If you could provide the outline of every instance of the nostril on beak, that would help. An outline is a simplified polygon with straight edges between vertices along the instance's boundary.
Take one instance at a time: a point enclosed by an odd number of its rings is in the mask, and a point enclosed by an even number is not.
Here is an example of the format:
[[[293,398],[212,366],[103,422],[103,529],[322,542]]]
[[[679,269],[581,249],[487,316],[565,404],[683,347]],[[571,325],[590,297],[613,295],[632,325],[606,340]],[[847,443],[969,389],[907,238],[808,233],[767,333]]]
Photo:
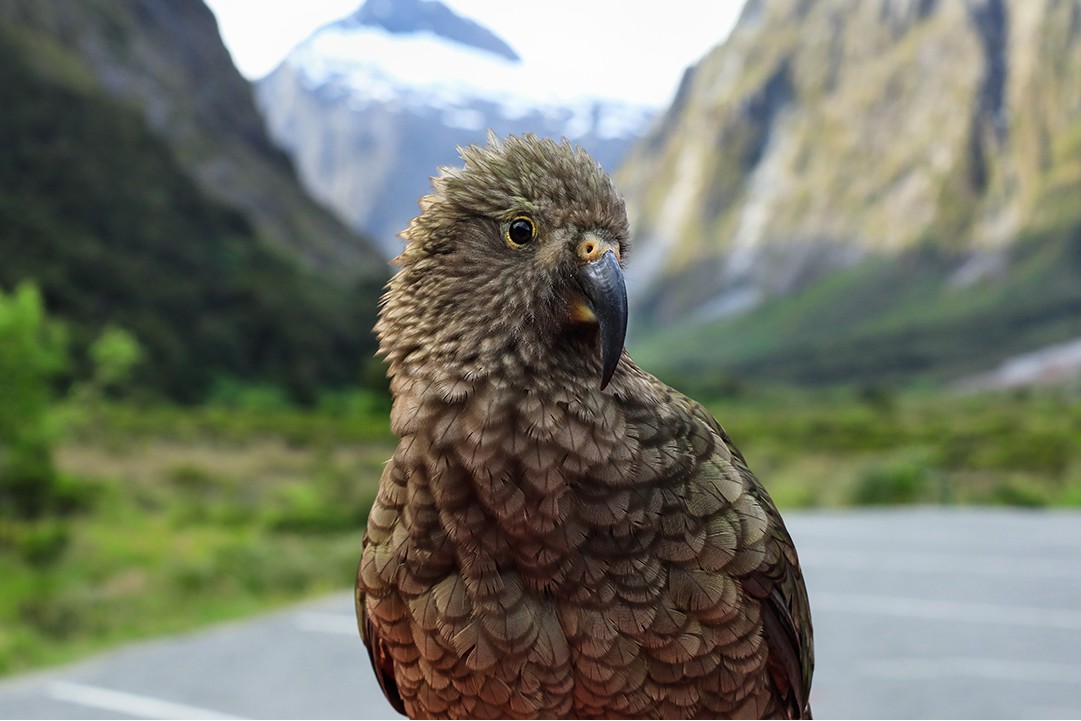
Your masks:
[[[577,250],[580,260],[587,262],[592,262],[597,260],[609,250],[613,251],[618,259],[619,255],[618,245],[607,242],[592,234],[588,234],[582,240],[578,246]]]

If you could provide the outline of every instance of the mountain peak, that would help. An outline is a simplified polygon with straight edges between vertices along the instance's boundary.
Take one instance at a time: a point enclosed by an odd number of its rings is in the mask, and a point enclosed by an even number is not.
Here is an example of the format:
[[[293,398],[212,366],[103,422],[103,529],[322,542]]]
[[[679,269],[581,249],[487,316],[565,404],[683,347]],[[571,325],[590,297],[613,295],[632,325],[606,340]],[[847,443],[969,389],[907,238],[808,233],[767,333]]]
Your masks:
[[[342,29],[363,26],[380,28],[390,33],[400,35],[429,33],[465,46],[486,51],[514,62],[520,61],[520,57],[508,43],[483,26],[458,14],[438,0],[367,0],[354,14],[334,24]]]
[[[489,129],[500,135],[528,132],[566,138],[587,148],[599,162],[613,168],[632,138],[640,136],[655,112],[654,106],[611,94],[588,74],[551,72],[538,58],[520,57],[489,30],[461,17],[436,0],[369,0],[351,15],[319,29],[295,47],[276,70],[258,83],[257,95],[272,136],[292,154],[308,187],[354,227],[364,228],[383,240],[388,259],[401,251],[396,235],[416,213],[416,198],[429,192],[429,178],[435,168],[460,162],[453,148],[483,142]]]

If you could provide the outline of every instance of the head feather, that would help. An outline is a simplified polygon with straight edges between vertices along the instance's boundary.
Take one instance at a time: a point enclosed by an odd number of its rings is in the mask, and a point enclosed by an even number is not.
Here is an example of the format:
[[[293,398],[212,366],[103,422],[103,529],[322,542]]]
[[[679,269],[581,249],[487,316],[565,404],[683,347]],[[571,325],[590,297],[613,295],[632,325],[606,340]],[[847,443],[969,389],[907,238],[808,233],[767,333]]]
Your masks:
[[[495,370],[494,363],[538,363],[567,341],[568,308],[578,262],[575,250],[581,232],[595,231],[620,244],[625,260],[628,229],[623,200],[599,164],[584,149],[532,135],[511,136],[501,140],[490,134],[487,145],[459,148],[463,166],[441,168],[430,193],[420,200],[420,213],[402,234],[408,244],[396,262],[402,267],[390,282],[377,328],[383,354],[391,364],[392,375],[407,362],[419,372],[474,378]],[[523,212],[532,216],[540,229],[536,245],[526,252],[510,249],[503,239],[505,225]]]

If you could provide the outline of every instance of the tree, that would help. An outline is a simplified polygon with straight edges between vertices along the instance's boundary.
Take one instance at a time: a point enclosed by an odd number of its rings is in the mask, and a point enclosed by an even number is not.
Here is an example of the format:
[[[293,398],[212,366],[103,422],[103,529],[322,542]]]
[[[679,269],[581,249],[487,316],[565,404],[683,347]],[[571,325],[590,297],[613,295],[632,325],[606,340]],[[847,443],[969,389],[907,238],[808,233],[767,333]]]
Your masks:
[[[66,339],[62,327],[47,318],[40,293],[34,285],[23,283],[10,295],[0,290],[0,518],[34,519],[48,512],[57,487],[57,474],[52,455],[55,432],[52,421],[53,380],[67,365]]]

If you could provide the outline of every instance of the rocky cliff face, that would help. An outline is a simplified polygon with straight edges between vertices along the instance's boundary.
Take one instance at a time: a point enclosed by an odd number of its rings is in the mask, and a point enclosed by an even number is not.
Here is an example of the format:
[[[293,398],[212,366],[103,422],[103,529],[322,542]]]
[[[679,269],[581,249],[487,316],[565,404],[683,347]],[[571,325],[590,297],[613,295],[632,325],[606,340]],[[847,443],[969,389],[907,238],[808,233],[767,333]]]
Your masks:
[[[613,98],[599,99],[575,93],[576,79],[539,76],[500,37],[432,0],[370,0],[352,15],[322,28],[292,51],[279,67],[256,84],[257,98],[273,137],[295,159],[306,186],[351,225],[376,237],[388,258],[399,253],[401,245],[396,236],[417,212],[416,200],[429,190],[428,178],[441,166],[460,163],[454,147],[484,141],[489,128],[501,135],[526,132],[569,138],[589,149],[606,167],[614,167],[631,141],[642,133],[656,110]]]
[[[1009,273],[1009,249],[1022,233],[1053,226],[1077,214],[1069,198],[1081,188],[1081,4],[1075,1],[973,0],[964,3],[941,0],[821,0],[814,2],[750,0],[730,38],[687,73],[674,104],[647,137],[634,146],[618,175],[625,190],[637,244],[632,291],[639,315],[655,323],[691,319],[704,321],[746,312],[770,298],[798,292],[833,271],[876,257],[895,257],[919,246],[932,246],[952,257],[949,282],[963,286]]]
[[[74,3],[7,0],[0,5],[0,19],[50,39],[80,58],[98,86],[142,111],[149,126],[169,142],[180,161],[209,196],[244,211],[266,242],[289,257],[297,257],[315,270],[341,278],[386,276],[385,264],[366,239],[349,230],[301,189],[289,159],[270,141],[253,100],[251,86],[238,74],[220,38],[212,12],[199,0],[137,0],[121,3],[99,0]]]

